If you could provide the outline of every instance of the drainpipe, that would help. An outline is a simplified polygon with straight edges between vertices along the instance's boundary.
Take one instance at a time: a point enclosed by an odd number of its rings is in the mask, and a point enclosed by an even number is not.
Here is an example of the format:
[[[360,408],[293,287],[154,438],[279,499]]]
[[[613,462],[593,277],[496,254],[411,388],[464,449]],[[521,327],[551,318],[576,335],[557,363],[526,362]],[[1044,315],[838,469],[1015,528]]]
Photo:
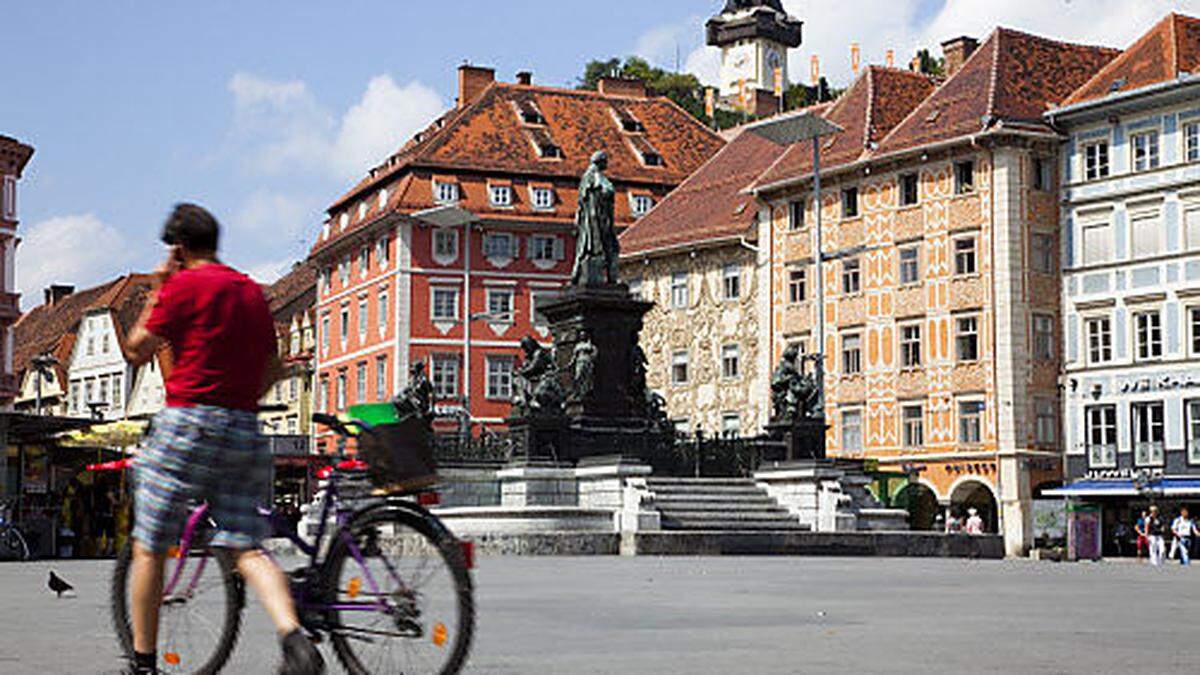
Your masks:
[[[462,417],[463,434],[465,438],[469,438],[472,432],[471,411],[471,354],[470,350],[471,332],[471,261],[472,257],[471,240],[472,222],[464,224],[464,291],[463,295],[464,343],[464,374],[462,379],[464,411]]]

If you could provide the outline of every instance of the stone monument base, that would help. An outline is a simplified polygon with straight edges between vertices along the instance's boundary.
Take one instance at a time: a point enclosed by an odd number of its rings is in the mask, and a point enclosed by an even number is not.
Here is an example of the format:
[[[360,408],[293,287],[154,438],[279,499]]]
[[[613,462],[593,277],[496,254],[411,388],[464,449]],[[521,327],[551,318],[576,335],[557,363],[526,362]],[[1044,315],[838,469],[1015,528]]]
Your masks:
[[[786,448],[786,457],[788,461],[825,459],[825,436],[828,426],[823,419],[803,419],[792,423],[771,423],[766,426],[767,433],[774,439],[782,441]]]

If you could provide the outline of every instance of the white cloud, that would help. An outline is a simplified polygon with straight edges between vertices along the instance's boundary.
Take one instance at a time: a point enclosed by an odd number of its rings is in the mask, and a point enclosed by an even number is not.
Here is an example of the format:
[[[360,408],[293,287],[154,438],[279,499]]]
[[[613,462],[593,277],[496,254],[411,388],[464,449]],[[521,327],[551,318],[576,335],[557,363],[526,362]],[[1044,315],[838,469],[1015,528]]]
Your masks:
[[[253,265],[246,270],[246,274],[251,278],[261,284],[272,284],[288,272],[295,263],[295,259],[290,258],[280,260],[263,262]]]
[[[272,80],[248,73],[236,73],[229,82],[234,108],[233,147],[251,173],[267,176],[294,175],[298,172],[321,172],[339,180],[351,180],[400,147],[405,139],[423,127],[444,109],[443,100],[432,88],[414,80],[401,88],[387,73],[372,78],[360,99],[339,118],[321,104],[305,82]]]
[[[284,193],[265,190],[258,190],[251,194],[233,216],[231,222],[237,234],[251,234],[290,239],[303,234],[315,211],[320,206],[305,198],[298,198]]]
[[[125,236],[113,226],[105,223],[94,213],[60,216],[37,222],[25,230],[17,254],[18,287],[23,294],[23,305],[33,306],[41,301],[41,290],[53,283],[63,283],[86,287],[121,274],[134,258],[134,252]]]

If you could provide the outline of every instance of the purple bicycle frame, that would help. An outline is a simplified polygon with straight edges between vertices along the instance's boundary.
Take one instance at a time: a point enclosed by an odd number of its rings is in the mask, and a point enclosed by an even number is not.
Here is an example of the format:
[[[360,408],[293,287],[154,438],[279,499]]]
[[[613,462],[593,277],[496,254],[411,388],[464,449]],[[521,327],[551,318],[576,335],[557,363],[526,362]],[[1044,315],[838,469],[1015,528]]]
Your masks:
[[[337,527],[351,555],[359,565],[368,583],[371,593],[377,600],[373,602],[329,603],[312,602],[304,595],[305,586],[292,584],[291,588],[294,600],[299,610],[350,611],[386,611],[390,609],[377,583],[366,564],[365,557],[356,543],[343,528],[349,520],[350,514],[335,506],[337,502],[336,480],[332,477],[327,486],[318,532],[313,544],[303,541],[295,528],[272,509],[258,507],[259,515],[269,520],[274,532],[283,535],[308,557],[307,569],[318,570],[323,566],[320,556],[320,543],[324,538],[331,513],[336,508],[335,516]],[[176,566],[163,590],[163,599],[171,597],[183,574],[193,541],[209,510],[208,504],[201,504],[190,513],[180,540],[177,557],[180,562]],[[193,592],[201,577],[208,561],[208,557],[202,557],[183,591],[186,597]],[[385,565],[397,583],[403,587],[403,583],[392,567],[385,559]],[[278,566],[275,556],[266,551],[267,556]]]

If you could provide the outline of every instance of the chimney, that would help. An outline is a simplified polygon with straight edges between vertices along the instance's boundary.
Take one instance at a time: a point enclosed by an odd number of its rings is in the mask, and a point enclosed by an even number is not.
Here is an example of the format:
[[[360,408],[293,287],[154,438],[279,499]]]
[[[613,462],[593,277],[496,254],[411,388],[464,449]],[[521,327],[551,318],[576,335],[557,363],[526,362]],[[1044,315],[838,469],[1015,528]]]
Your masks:
[[[645,84],[642,80],[611,77],[602,77],[598,83],[598,90],[601,95],[635,98],[647,98],[647,93]]]
[[[72,285],[54,284],[44,289],[44,300],[45,304],[51,307],[57,306],[62,300],[74,293],[75,287]]]
[[[960,36],[941,43],[945,61],[944,68],[946,77],[952,76],[967,60],[979,45],[978,40],[968,36]]]
[[[529,71],[521,71],[516,74],[516,80],[519,85],[528,86],[532,85],[533,74]]]
[[[474,102],[495,80],[495,69],[480,67],[464,64],[458,68],[459,82],[458,109],[462,109]]]
[[[763,118],[773,116],[780,112],[780,99],[771,91],[763,89],[755,89],[753,92],[753,97],[751,101],[752,110],[750,112],[753,117],[758,118]]]

